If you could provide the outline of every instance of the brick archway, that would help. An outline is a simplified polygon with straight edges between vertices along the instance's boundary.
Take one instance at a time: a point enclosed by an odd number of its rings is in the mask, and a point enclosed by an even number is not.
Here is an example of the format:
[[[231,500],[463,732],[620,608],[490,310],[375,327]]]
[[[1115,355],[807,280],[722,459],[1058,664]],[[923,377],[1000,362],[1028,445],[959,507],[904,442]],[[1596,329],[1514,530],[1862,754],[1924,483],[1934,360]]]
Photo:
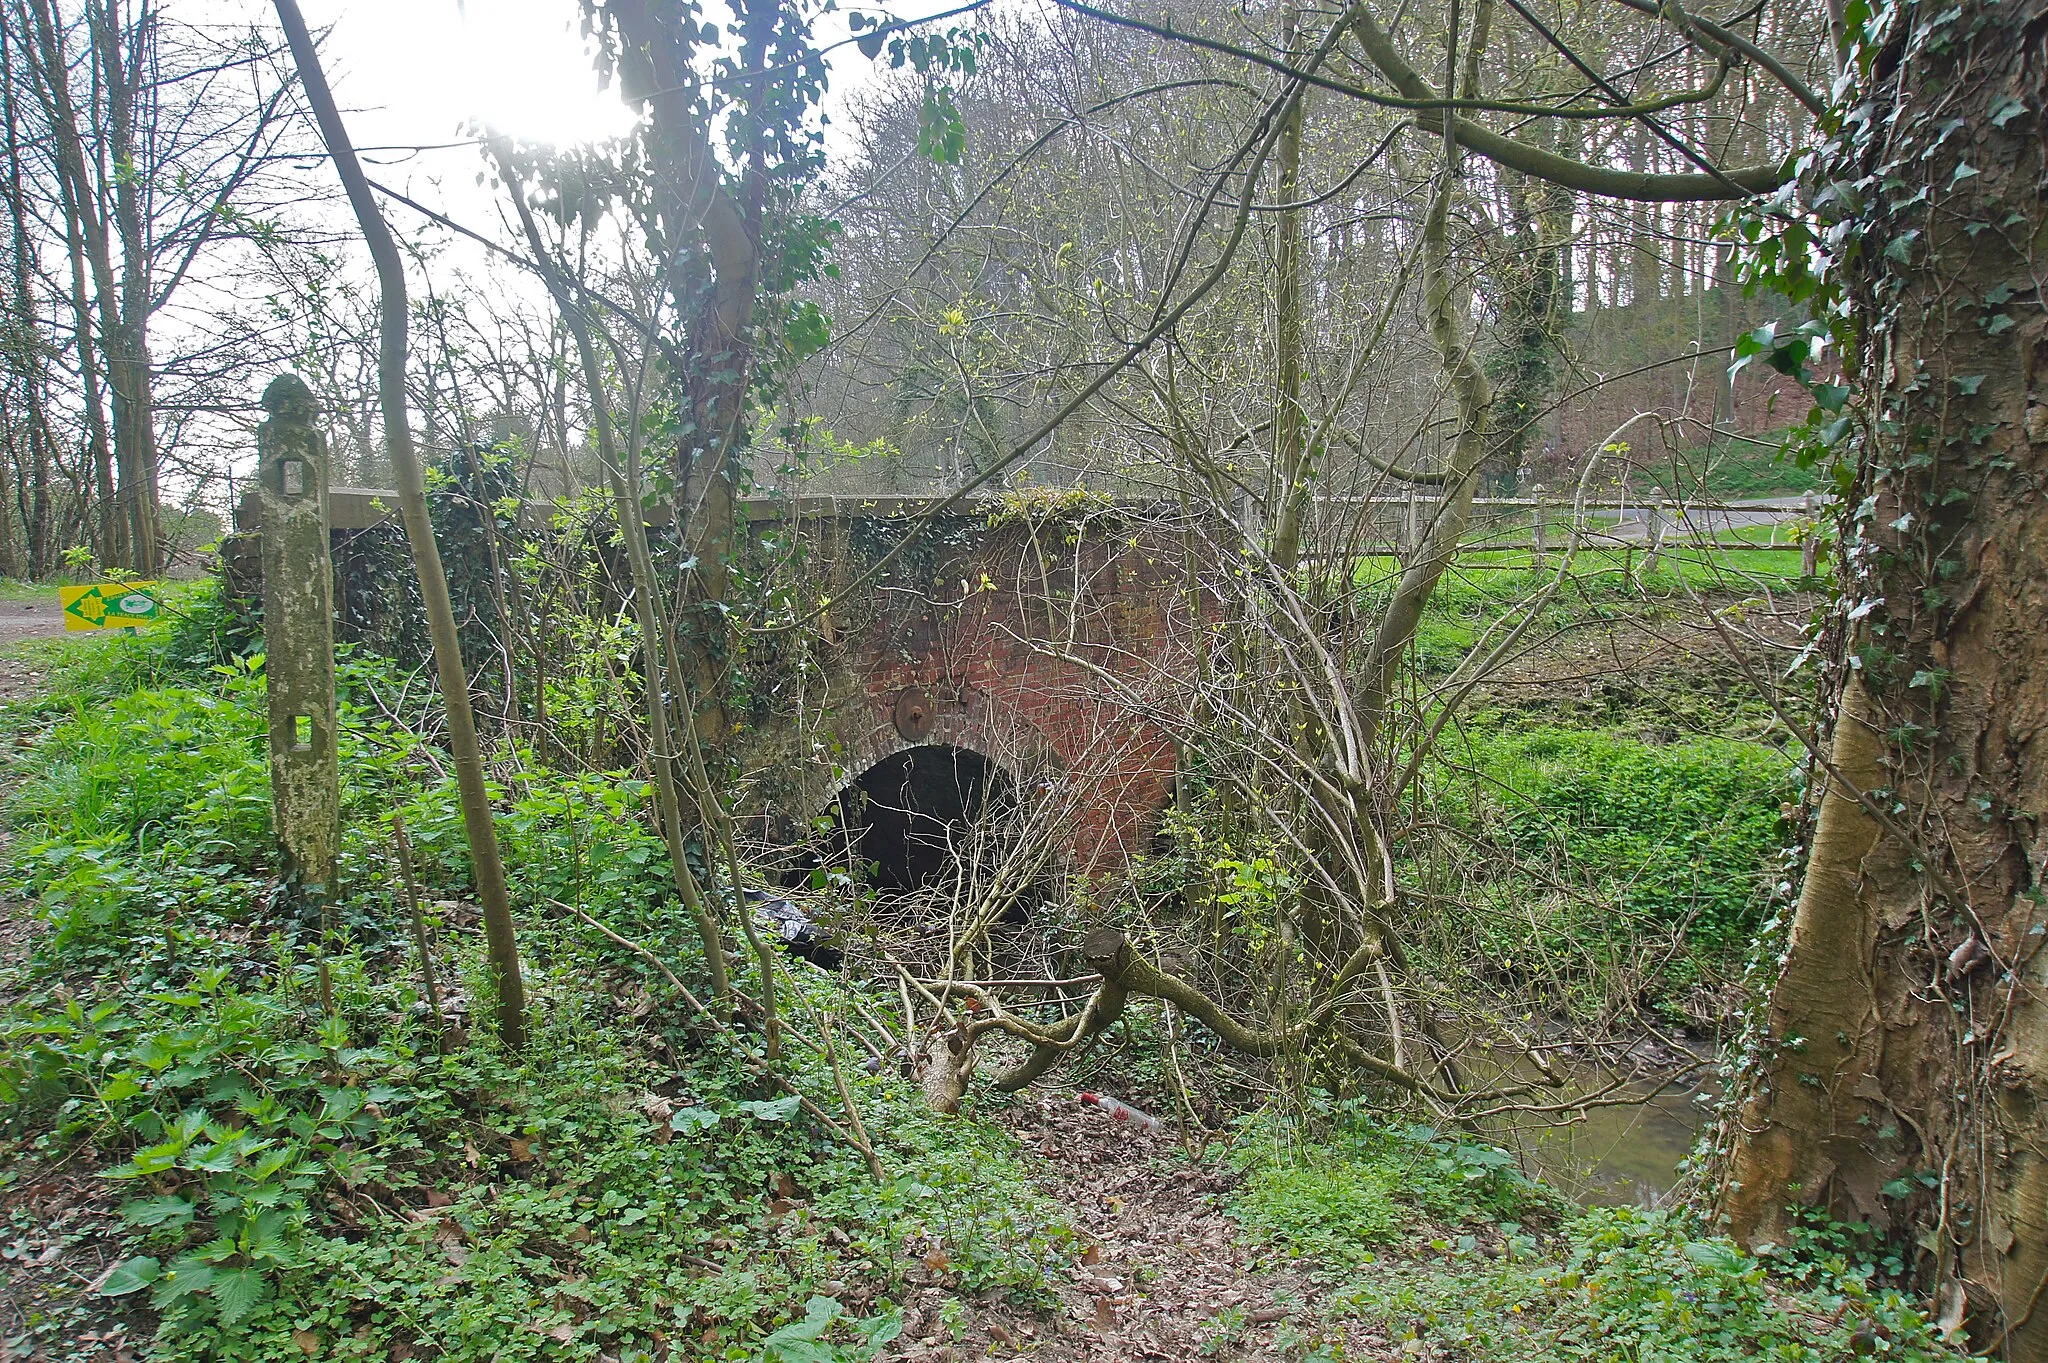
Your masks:
[[[895,554],[910,507],[833,506],[829,516],[780,520],[776,544],[801,544],[804,581],[796,594],[825,602],[815,653],[819,725],[802,735],[759,734],[748,763],[757,773],[759,825],[803,837],[811,822],[871,769],[912,748],[935,745],[965,750],[995,763],[1057,824],[1061,858],[1073,873],[1099,886],[1116,878],[1145,850],[1174,791],[1178,749],[1160,717],[1171,712],[1217,619],[1213,597],[1191,583],[1187,529],[1162,516],[1146,524],[1091,504],[1069,517],[1032,521],[989,514],[954,514],[932,521],[915,552]],[[898,726],[897,699],[911,689],[927,702],[916,722]],[[895,555],[878,575],[869,571],[886,553]]]
[[[1030,781],[1064,769],[1065,764],[1054,745],[1036,727],[1019,715],[1002,713],[984,692],[962,687],[967,699],[938,700],[929,730],[914,739],[900,732],[892,718],[896,697],[904,687],[870,695],[874,724],[847,748],[813,812],[821,812],[862,776],[893,756],[922,746],[947,746],[972,752],[994,763],[1015,782]]]

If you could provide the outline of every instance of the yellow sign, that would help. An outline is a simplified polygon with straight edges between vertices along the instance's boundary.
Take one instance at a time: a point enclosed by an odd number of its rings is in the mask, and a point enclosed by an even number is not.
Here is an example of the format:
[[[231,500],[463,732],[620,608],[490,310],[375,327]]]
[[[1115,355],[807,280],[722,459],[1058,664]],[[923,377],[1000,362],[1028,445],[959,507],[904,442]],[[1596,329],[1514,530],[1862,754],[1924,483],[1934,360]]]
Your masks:
[[[155,582],[112,582],[59,588],[60,604],[66,630],[92,630],[110,628],[129,628],[154,622],[160,618],[160,603]]]

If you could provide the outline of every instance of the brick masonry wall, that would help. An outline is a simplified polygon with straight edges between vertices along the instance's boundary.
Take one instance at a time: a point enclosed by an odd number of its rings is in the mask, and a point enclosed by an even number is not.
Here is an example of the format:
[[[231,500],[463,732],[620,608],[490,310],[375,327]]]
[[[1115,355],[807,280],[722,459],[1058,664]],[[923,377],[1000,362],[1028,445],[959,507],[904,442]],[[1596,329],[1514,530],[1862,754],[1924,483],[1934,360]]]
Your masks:
[[[991,757],[1054,818],[1072,871],[1095,883],[1115,878],[1145,848],[1174,792],[1176,744],[1154,717],[1194,664],[1214,602],[1188,587],[1183,536],[1171,526],[1135,525],[1118,513],[991,525],[982,517],[959,517],[868,583],[860,577],[900,535],[897,525],[840,520],[794,527],[809,553],[807,590],[831,597],[817,657],[828,680],[823,723],[812,735],[754,735],[748,765],[775,774],[782,808],[759,808],[766,826],[797,832],[843,788],[884,758],[922,743],[956,745]],[[896,720],[898,701],[907,691],[921,694],[930,716],[928,733],[905,735]],[[810,768],[792,781],[791,760]]]
[[[833,599],[809,648],[761,649],[762,689],[781,699],[748,719],[733,746],[751,789],[742,804],[755,837],[772,846],[798,843],[840,790],[885,758],[921,743],[955,745],[993,758],[1053,818],[1071,870],[1097,883],[1114,878],[1146,847],[1173,795],[1177,748],[1156,718],[1176,701],[1216,618],[1216,600],[1190,587],[1189,547],[1207,542],[1166,516],[1093,506],[991,525],[988,513],[949,515],[872,581],[862,575],[904,536],[903,506],[850,515],[843,504],[811,519],[752,518],[763,569],[791,583],[795,600]],[[408,641],[423,658],[408,575],[391,573],[379,555],[404,554],[397,526],[377,521],[383,493],[343,488],[335,535],[342,638],[374,638],[387,652]],[[929,700],[930,730],[917,740],[904,736],[894,720],[898,697],[913,689]],[[261,591],[254,553],[226,551],[237,591]],[[817,675],[792,705],[787,673],[799,659]]]

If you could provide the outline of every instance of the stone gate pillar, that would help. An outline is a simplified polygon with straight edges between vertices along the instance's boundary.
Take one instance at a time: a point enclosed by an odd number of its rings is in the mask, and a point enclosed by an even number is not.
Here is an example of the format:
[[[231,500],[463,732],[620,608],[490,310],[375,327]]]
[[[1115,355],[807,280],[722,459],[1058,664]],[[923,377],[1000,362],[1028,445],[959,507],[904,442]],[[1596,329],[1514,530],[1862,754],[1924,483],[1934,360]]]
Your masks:
[[[274,829],[282,852],[282,872],[289,888],[323,904],[332,886],[339,835],[339,808],[333,627],[333,576],[329,546],[328,455],[325,439],[313,423],[318,411],[310,389],[289,373],[272,380],[261,399],[269,418],[257,432],[264,622]]]

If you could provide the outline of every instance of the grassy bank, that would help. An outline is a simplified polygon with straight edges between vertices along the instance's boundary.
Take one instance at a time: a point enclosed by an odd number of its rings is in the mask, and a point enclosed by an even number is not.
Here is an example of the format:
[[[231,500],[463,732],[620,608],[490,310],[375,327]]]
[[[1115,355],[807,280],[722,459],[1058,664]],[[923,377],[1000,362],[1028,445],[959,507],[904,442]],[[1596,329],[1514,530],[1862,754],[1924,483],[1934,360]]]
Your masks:
[[[561,897],[678,963],[689,926],[664,892],[658,844],[640,825],[636,783],[508,766],[502,796],[537,1034],[523,1054],[506,1054],[466,1018],[487,1013],[481,952],[456,850],[454,793],[407,724],[403,681],[360,659],[343,665],[344,889],[333,939],[272,902],[261,677],[245,665],[194,671],[154,640],[103,640],[42,655],[57,668],[49,694],[14,710],[14,885],[43,923],[30,956],[12,969],[0,1051],[0,1188],[48,1162],[85,1159],[116,1189],[124,1261],[86,1293],[45,1301],[30,1333],[52,1348],[81,1333],[103,1307],[125,1307],[160,1359],[704,1357],[867,1358],[891,1335],[904,1271],[932,1255],[961,1293],[1040,1294],[1071,1257],[1061,1217],[1024,1179],[1012,1142],[991,1126],[934,1118],[902,1079],[840,1067],[879,1142],[883,1180],[679,1000],[651,966],[548,904]],[[407,812],[421,840],[447,1030],[429,1014],[388,856],[388,811]],[[844,1009],[844,982],[799,965],[784,983],[788,1007],[817,1016]],[[784,1070],[797,1088],[839,1109],[826,1054],[797,1048]]]
[[[0,981],[0,1175],[21,1295],[8,1347],[54,1359],[112,1358],[117,1347],[157,1359],[744,1360],[789,1363],[1034,1351],[1001,1322],[1034,1321],[1048,1358],[1121,1345],[1078,1286],[1104,1270],[1047,1178],[1072,1151],[1021,1147],[984,1091],[977,1117],[937,1118],[891,1064],[861,1066],[859,1009],[893,1020],[888,993],[790,961],[782,981],[790,1050],[771,1081],[751,1029],[737,1045],[683,1002],[648,958],[588,929],[569,904],[644,946],[694,986],[692,932],[645,819],[646,793],[628,773],[564,773],[510,750],[493,767],[533,1006],[533,1044],[508,1054],[478,1025],[490,1001],[435,715],[409,680],[362,656],[342,664],[344,875],[332,936],[274,898],[260,669],[213,659],[202,602],[187,629],[151,636],[33,644],[47,688],[7,709],[11,886],[29,922]],[[1891,1269],[1855,1228],[1820,1227],[1772,1261],[1751,1258],[1676,1215],[1570,1211],[1504,1152],[1360,1102],[1292,1091],[1239,1104],[1204,1145],[1131,1156],[1113,1186],[1208,1187],[1198,1203],[1259,1249],[1251,1274],[1288,1272],[1316,1284],[1277,1323],[1216,1300],[1201,1336],[1213,1357],[1700,1360],[1936,1356],[1912,1307],[1877,1287]],[[1749,809],[1776,778],[1761,760],[1724,750],[1640,751],[1595,734],[1499,734],[1474,764],[1497,777],[1465,816],[1617,883],[1601,893],[1679,895],[1688,924],[1760,834],[1736,816],[1653,880],[1621,876],[1719,808]],[[391,861],[391,811],[416,831],[445,1022],[432,1015]],[[1137,1010],[1112,1040],[1124,1069],[1171,1072],[1158,1011]],[[843,1138],[842,1080],[875,1145],[882,1177]],[[1158,1283],[1141,1264],[1125,1281],[1134,1313]],[[80,1204],[47,1217],[47,1190],[76,1185]],[[1712,920],[1736,932],[1742,907],[1731,900]],[[96,1244],[108,1268],[68,1272]],[[1654,897],[1638,906],[1649,917],[1682,911]]]
[[[1504,1152],[1423,1126],[1397,1126],[1341,1109],[1326,1115],[1313,1141],[1282,1124],[1255,1121],[1236,1155],[1246,1174],[1233,1214],[1272,1256],[1305,1262],[1324,1293],[1324,1321],[1365,1321],[1388,1345],[1388,1356],[1510,1363],[1531,1359],[1646,1363],[1801,1362],[1875,1356],[1917,1360],[1949,1358],[1911,1302],[1879,1285],[1887,1272],[1865,1229],[1814,1223],[1769,1260],[1750,1256],[1682,1214],[1613,1207],[1566,1215],[1557,1196],[1521,1175]]]

